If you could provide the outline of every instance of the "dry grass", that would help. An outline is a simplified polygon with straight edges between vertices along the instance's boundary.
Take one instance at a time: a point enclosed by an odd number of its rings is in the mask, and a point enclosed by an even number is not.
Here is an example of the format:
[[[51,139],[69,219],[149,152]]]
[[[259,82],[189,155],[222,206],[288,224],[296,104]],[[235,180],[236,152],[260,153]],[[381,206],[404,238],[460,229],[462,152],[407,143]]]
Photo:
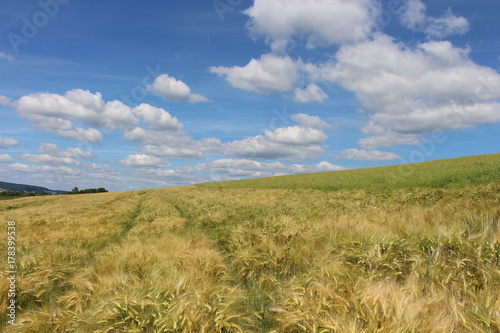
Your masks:
[[[19,289],[18,326],[5,325],[5,315],[1,320],[6,332],[360,332],[500,332],[500,183],[452,189],[345,190],[333,192],[306,190],[211,189],[192,187],[145,191],[77,196],[26,198],[0,202],[0,221],[17,221],[18,237]],[[0,280],[1,311],[5,311],[6,279]],[[0,251],[5,263],[5,240],[2,236]]]

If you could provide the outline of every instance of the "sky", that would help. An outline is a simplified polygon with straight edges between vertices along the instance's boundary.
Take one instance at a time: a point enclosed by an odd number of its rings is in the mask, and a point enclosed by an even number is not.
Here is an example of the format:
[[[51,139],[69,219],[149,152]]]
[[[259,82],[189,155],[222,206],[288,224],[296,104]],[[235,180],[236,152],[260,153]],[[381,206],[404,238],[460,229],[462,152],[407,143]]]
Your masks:
[[[0,180],[63,190],[103,187],[112,191],[179,186],[212,181],[385,166],[500,152],[500,21],[500,3],[496,0],[193,0],[178,1],[138,0],[79,1],[71,0],[5,0],[0,3]]]

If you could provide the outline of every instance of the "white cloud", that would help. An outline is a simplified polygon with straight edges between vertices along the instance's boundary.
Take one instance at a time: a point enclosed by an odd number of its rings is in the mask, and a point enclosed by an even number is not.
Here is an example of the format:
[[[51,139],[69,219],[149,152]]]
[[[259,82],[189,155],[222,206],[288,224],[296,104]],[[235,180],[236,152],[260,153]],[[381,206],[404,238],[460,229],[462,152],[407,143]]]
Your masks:
[[[102,141],[103,135],[99,130],[93,128],[85,129],[81,128],[77,128],[73,130],[59,130],[53,131],[58,135],[64,138],[66,138],[81,141],[85,141],[93,143],[97,143]],[[39,128],[42,129],[44,128]]]
[[[152,106],[144,103],[133,109],[133,113],[141,117],[146,123],[150,124],[150,129],[155,130],[161,131],[166,130],[179,130],[183,128],[183,124],[180,123],[176,117],[174,117],[169,113],[163,109]]]
[[[18,146],[19,144],[19,142],[17,140],[9,138],[4,138],[0,137],[0,148],[8,148],[14,146]]]
[[[72,158],[68,157],[59,157],[53,156],[46,154],[35,155],[31,154],[23,154],[19,156],[19,158],[25,161],[32,163],[50,165],[79,165],[79,162]]]
[[[203,151],[218,153],[222,153],[224,149],[224,145],[221,141],[220,139],[211,137],[213,138],[204,138],[200,140],[193,140],[191,144],[186,145],[186,146]]]
[[[216,174],[229,175],[232,177],[263,177],[284,174],[285,167],[281,162],[267,163],[263,163],[251,160],[243,159],[223,159],[199,164],[191,170],[211,174]]]
[[[404,133],[427,132],[436,129],[464,129],[484,124],[490,124],[500,122],[500,102],[493,102],[477,103],[465,105],[451,103],[447,105],[425,106],[417,106],[410,112],[406,114],[398,114],[392,115],[383,113],[372,116],[373,121],[386,125],[396,132]]]
[[[161,178],[166,178],[172,181],[178,182],[182,184],[186,184],[186,182],[192,183],[192,181],[196,179],[196,176],[192,174],[179,171],[180,170],[162,169],[153,169],[150,168],[146,169],[138,169],[136,174],[145,174],[154,175],[156,179]]]
[[[210,67],[209,70],[213,73],[223,76],[232,86],[247,91],[262,94],[270,94],[288,91],[293,89],[293,86],[297,79],[297,73],[299,65],[289,57],[281,57],[271,54],[263,54],[260,59],[252,59],[246,66],[242,67],[237,66],[231,67]]]
[[[271,141],[274,142],[287,145],[315,145],[324,143],[328,138],[326,134],[322,131],[318,129],[310,128],[305,128],[297,126],[292,126],[294,127],[279,128],[272,132],[270,131],[265,131],[265,137]]]
[[[60,149],[57,145],[50,143],[41,143],[40,146],[41,147],[34,151],[41,154],[58,155],[62,154]]]
[[[384,131],[384,132],[370,137],[359,140],[360,146],[366,149],[373,149],[383,147],[388,147],[404,145],[418,145],[422,141],[419,134],[402,134],[391,131]]]
[[[209,99],[201,95],[191,93],[190,87],[183,82],[172,77],[166,74],[162,74],[156,78],[152,84],[147,87],[147,90],[153,93],[162,97],[166,100],[173,101],[187,101],[192,103],[203,102],[209,102]]]
[[[184,148],[172,147],[164,145],[157,146],[153,145],[147,145],[141,149],[143,153],[151,155],[164,157],[167,158],[179,160],[190,159],[203,159],[204,157],[203,153],[196,149]]]
[[[231,142],[225,144],[225,154],[231,157],[242,159],[269,160],[283,158],[288,158],[293,156],[299,152],[295,149],[271,142],[262,136],[253,137]]]
[[[253,6],[243,12],[251,17],[248,26],[252,35],[256,37],[264,37],[274,51],[284,51],[289,43],[296,37],[306,39],[308,48],[355,42],[366,39],[375,26],[375,20],[379,10],[373,0],[353,0],[349,1],[341,0],[255,0]]]
[[[5,154],[0,154],[0,163],[10,163],[14,161],[14,160],[11,155]]]
[[[9,106],[10,106],[12,101],[11,100],[11,99],[5,96],[1,95],[0,96],[0,105]]]
[[[226,143],[224,153],[228,156],[240,159],[263,160],[270,160],[284,158],[288,160],[313,160],[321,157],[324,153],[324,149],[322,145],[328,138],[325,133],[318,129],[295,127],[279,128],[272,132],[267,130],[264,135],[260,135],[244,139]]]
[[[350,149],[346,149],[340,152],[340,154],[335,158],[340,159],[354,160],[373,161],[379,161],[394,160],[399,158],[399,155],[392,153],[383,151],[375,150],[361,150],[352,148]]]
[[[175,146],[191,142],[192,140],[190,136],[187,132],[181,131],[158,131],[145,129],[140,127],[137,127],[130,130],[126,130],[124,134],[124,139],[134,142],[139,142],[144,144],[157,145],[173,145]]]
[[[303,103],[322,102],[328,98],[328,95],[318,86],[314,83],[310,83],[305,89],[296,88],[294,91],[294,96],[293,100],[296,102]]]
[[[296,114],[292,116],[292,120],[298,123],[301,127],[308,128],[325,129],[325,130],[334,128],[333,127],[333,126],[328,124],[319,117],[317,116],[313,116],[301,113],[300,114]]]
[[[426,22],[427,18],[426,13],[426,7],[424,3],[419,0],[408,0],[401,13],[401,23],[406,27],[410,29],[415,30],[422,26]]]
[[[168,131],[173,132],[181,130],[184,126],[166,110],[143,103],[136,107],[132,108],[117,100],[105,102],[100,93],[93,94],[88,91],[78,89],[69,91],[64,95],[41,93],[25,96],[11,103],[7,98],[3,98],[5,104],[12,106],[20,115],[28,119],[36,128],[55,133],[60,137],[95,143],[101,141],[103,137],[102,132],[96,128],[102,128],[110,130],[123,129],[127,133],[133,133],[142,120],[151,130],[164,133]],[[85,125],[98,127],[92,128],[75,127],[73,122],[78,122]]]
[[[204,138],[200,140],[194,140],[187,132],[181,131],[161,131],[149,130],[137,127],[131,130],[127,130],[124,136],[127,141],[139,142],[145,145],[141,148],[141,152],[151,155],[173,159],[180,160],[202,159],[206,156],[202,153],[206,151],[221,153],[224,149],[224,146],[220,140],[216,138]]]
[[[73,120],[89,126],[101,127],[108,129],[114,129],[133,126],[138,123],[132,112],[131,108],[118,101],[104,102],[100,93],[91,94],[89,91],[78,89],[67,91],[65,95],[43,93],[33,94],[21,97],[19,100],[9,103],[21,116],[29,120],[36,128],[55,133],[61,137],[78,140],[92,142],[98,142],[102,140],[102,133],[98,130],[94,128],[74,128]]]
[[[462,35],[468,32],[470,28],[469,23],[467,19],[463,17],[458,17],[453,14],[449,9],[444,16],[439,18],[429,18],[428,24],[424,30],[428,37],[433,38],[441,39],[450,35],[459,34],[457,35]]]
[[[3,52],[0,52],[0,59],[3,59],[1,58],[11,61],[15,60],[14,59],[14,58],[11,54]]]
[[[413,48],[398,44],[386,35],[378,35],[374,40],[360,44],[341,47],[336,56],[336,62],[324,64],[316,68],[316,79],[329,82],[336,82],[344,88],[354,92],[364,107],[372,112],[370,129],[378,128],[378,133],[368,133],[379,137],[375,139],[366,138],[360,142],[363,148],[371,149],[384,146],[402,144],[416,144],[419,133],[439,129],[446,130],[471,127],[483,124],[492,124],[500,121],[500,111],[498,99],[500,98],[500,74],[493,69],[475,64],[469,57],[469,50],[455,47],[448,41],[422,43]]]
[[[44,172],[60,175],[78,175],[82,172],[80,170],[67,167],[42,166],[34,166],[23,164],[17,163],[9,165],[9,169],[13,171],[23,172],[28,173],[46,173]]]
[[[138,123],[132,112],[131,108],[118,101],[105,102],[100,93],[93,94],[89,91],[78,89],[67,91],[64,96],[56,94],[41,93],[24,96],[15,102],[16,110],[23,116],[34,122],[35,124],[40,122],[37,117],[79,121],[80,122],[92,126],[101,127],[109,129],[113,129],[132,126]]]
[[[312,165],[303,165],[295,164],[289,167],[290,172],[295,173],[308,173],[319,172],[336,171],[347,170],[347,168],[335,165],[329,162],[324,161],[320,162],[320,163]]]
[[[225,180],[243,178],[268,177],[288,174],[293,173],[303,173],[329,171],[344,170],[344,168],[324,161],[317,164],[311,165],[294,164],[289,166],[285,165],[281,162],[265,163],[247,159],[222,159],[213,161],[200,163],[195,166],[185,167],[179,168],[179,171],[188,172],[201,172],[212,175],[210,181],[214,181],[219,178]],[[218,177],[214,175],[219,175]]]
[[[119,174],[119,172],[105,164],[103,165],[95,163],[82,163],[81,166],[82,170],[83,170],[98,174],[114,175]]]
[[[57,145],[49,143],[41,143],[40,148],[34,151],[40,154],[47,154],[52,156],[63,157],[77,158],[90,159],[94,158],[93,154],[89,151],[83,151],[79,148],[70,148],[63,152]]]
[[[79,148],[69,148],[66,152],[62,153],[69,157],[87,159],[92,159],[94,158],[93,154],[89,151],[83,151]]]
[[[142,154],[138,154],[136,155],[132,155],[128,156],[125,160],[120,161],[121,164],[127,167],[168,167],[171,165],[163,159],[158,157]]]
[[[433,17],[428,17],[426,14],[426,6],[421,0],[409,0],[406,5],[403,12],[401,14],[401,23],[411,30],[423,32],[430,38],[441,39],[450,35],[457,34],[462,35],[469,31],[470,25],[467,19],[463,17],[458,17],[453,14],[450,9],[441,17],[437,18]]]

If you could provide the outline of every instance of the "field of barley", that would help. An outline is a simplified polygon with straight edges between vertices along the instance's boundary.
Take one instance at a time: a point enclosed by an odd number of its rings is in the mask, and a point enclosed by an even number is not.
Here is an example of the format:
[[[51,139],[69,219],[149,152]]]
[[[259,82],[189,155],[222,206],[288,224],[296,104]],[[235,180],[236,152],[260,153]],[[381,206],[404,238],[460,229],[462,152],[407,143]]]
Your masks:
[[[403,171],[393,167],[243,181],[130,192],[22,198],[0,202],[1,239],[0,328],[1,332],[176,332],[277,332],[443,332],[500,333],[500,154],[411,165]],[[6,278],[8,221],[16,221],[17,299],[16,325],[9,325],[6,314],[9,283]]]

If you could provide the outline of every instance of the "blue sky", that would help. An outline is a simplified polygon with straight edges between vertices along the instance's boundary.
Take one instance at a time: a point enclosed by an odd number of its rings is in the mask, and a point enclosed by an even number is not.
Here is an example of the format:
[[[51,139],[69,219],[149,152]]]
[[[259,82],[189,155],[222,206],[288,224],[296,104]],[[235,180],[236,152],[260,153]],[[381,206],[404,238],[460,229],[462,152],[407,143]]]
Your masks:
[[[0,180],[45,186],[55,189],[105,187],[114,191],[187,185],[201,182],[380,166],[500,152],[500,73],[499,2],[491,0],[468,1],[389,0],[231,0],[143,1],[7,0],[0,5]]]

